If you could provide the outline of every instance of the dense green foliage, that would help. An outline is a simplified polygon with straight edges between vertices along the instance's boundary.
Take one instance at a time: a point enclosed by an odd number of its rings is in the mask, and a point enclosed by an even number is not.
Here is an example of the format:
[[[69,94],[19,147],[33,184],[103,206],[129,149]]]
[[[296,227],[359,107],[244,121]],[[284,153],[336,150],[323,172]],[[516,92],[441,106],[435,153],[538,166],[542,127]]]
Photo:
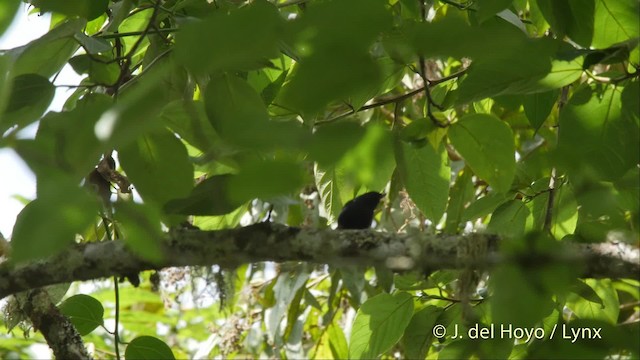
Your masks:
[[[452,234],[483,230],[503,236],[505,255],[560,252],[564,241],[599,242],[614,240],[638,245],[639,213],[640,64],[638,6],[637,0],[503,0],[499,1],[385,0],[232,1],[228,0],[29,0],[36,12],[52,13],[50,32],[25,46],[0,52],[0,146],[14,149],[37,176],[37,196],[18,216],[11,241],[12,261],[26,263],[59,251],[75,241],[104,241],[120,237],[150,262],[162,255],[156,249],[163,230],[189,220],[202,230],[226,229],[270,219],[292,226],[322,227],[332,224],[346,201],[367,191],[385,191],[389,197],[376,219],[376,229],[392,232],[421,231]],[[580,269],[560,263],[509,263],[487,273],[443,270],[427,274],[392,274],[384,268],[314,268],[306,264],[255,264],[236,269],[174,269],[163,272],[159,291],[144,277],[141,286],[119,285],[119,333],[126,358],[200,357],[370,358],[399,356],[409,358],[513,358],[639,356],[638,279],[578,279]],[[73,286],[60,306],[100,357],[114,357],[114,284],[105,282],[88,289]],[[55,91],[54,77],[67,63],[86,78],[69,97],[62,112],[47,112]],[[0,358],[21,355],[39,335],[26,340],[15,334],[0,336]],[[20,1],[0,1],[0,34],[7,28]],[[501,326],[539,330],[545,335],[529,340],[499,332]],[[562,338],[571,329],[601,329],[602,339]],[[464,335],[495,328],[495,334],[484,339],[450,338],[455,330]],[[111,168],[94,170],[104,154],[113,154],[118,167]],[[19,131],[39,120],[36,138],[24,139]],[[436,340],[432,328],[443,324],[448,336]],[[105,203],[105,186],[117,190],[119,196]],[[133,201],[126,187],[130,183],[143,201]],[[110,184],[90,179],[97,170]],[[469,285],[469,307],[460,301]],[[91,189],[103,192],[102,202]]]

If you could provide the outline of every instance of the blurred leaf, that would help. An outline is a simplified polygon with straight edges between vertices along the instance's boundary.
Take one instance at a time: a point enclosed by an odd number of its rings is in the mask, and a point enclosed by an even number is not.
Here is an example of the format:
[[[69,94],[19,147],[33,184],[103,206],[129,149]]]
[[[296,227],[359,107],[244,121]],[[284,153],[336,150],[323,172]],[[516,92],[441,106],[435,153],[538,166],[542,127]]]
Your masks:
[[[13,126],[23,127],[37,120],[46,111],[54,97],[55,91],[54,85],[46,78],[37,74],[25,74],[14,77],[11,87],[6,87],[12,89],[11,95],[8,99],[4,112],[0,118],[0,132],[1,132]]]
[[[141,336],[132,340],[127,346],[125,352],[125,359],[129,360],[138,359],[175,359],[174,355],[170,347],[165,343],[157,338],[150,336]]]
[[[513,0],[479,0],[477,3],[478,9],[477,14],[479,23],[493,16],[497,13],[505,9],[510,6]]]
[[[78,74],[88,74],[90,78],[93,82],[107,86],[115,84],[118,80],[120,76],[120,68],[117,62],[109,62],[109,58],[105,56],[81,54],[73,57],[69,61],[69,63]]]
[[[376,358],[384,353],[388,350],[400,339],[406,328],[409,324],[413,313],[413,298],[409,293],[403,292],[399,292],[394,295],[383,293],[369,299],[359,308],[354,321],[352,331],[349,352],[349,358],[358,359]]]
[[[364,134],[364,129],[354,122],[341,121],[339,122],[331,123],[317,127],[317,130],[314,132],[308,145],[310,155],[320,166],[330,166],[334,164],[345,155],[345,153],[357,145],[361,141]]]
[[[41,12],[56,12],[71,17],[76,17],[84,18],[88,20],[92,20],[103,14],[107,10],[109,2],[108,0],[29,0],[30,3],[35,6],[40,8]]]
[[[550,114],[558,98],[560,91],[556,89],[544,92],[525,95],[523,103],[524,111],[531,126],[537,131],[543,124]]]
[[[379,0],[359,0],[339,1],[335,0],[312,4],[297,21],[292,24],[293,30],[298,36],[296,42],[298,50],[302,55],[296,71],[290,73],[288,82],[283,86],[281,95],[275,102],[306,113],[314,113],[332,101],[346,100],[351,96],[375,87],[380,84],[381,76],[380,65],[370,56],[368,48],[380,32],[391,26],[391,15],[386,11],[384,2]]]
[[[298,161],[282,160],[255,160],[242,164],[239,173],[235,176],[233,181],[228,184],[229,198],[233,203],[241,203],[256,198],[267,199],[271,197],[293,193],[299,190],[304,184],[304,174],[303,169]]]
[[[0,2],[0,36],[2,35],[12,22],[19,8],[20,2],[19,0],[7,0]]]
[[[591,43],[594,32],[594,22],[595,0],[536,0],[537,6],[544,18],[550,25],[552,30],[561,38],[566,35],[583,47],[588,48]]]
[[[170,200],[165,204],[164,209],[167,213],[173,214],[192,215],[223,215],[229,213],[239,207],[244,202],[234,202],[229,199],[229,186],[235,179],[235,175],[226,174],[224,175],[219,175],[208,178],[196,185],[188,196],[182,198]]]
[[[100,38],[88,36],[84,33],[80,31],[74,34],[74,38],[78,41],[88,54],[97,54],[107,52],[112,50],[112,45],[106,40]]]
[[[599,320],[613,325],[617,324],[620,308],[620,304],[618,298],[618,294],[612,286],[610,279],[585,279],[585,283],[596,293],[600,301],[595,301],[592,294],[587,297],[577,293],[571,293],[567,298],[567,302],[566,306],[573,311],[578,318],[583,319],[590,319]],[[587,294],[591,293],[583,290],[582,289],[581,293]]]
[[[295,122],[282,122],[270,121],[268,115],[266,107],[259,95],[246,81],[234,75],[225,74],[210,81],[205,92],[205,109],[210,122],[221,137],[226,140],[241,147],[263,149],[286,147],[296,147],[304,144],[308,133]]]
[[[86,21],[79,19],[71,19],[57,26],[41,37],[28,43],[27,45],[9,50],[7,53],[15,59],[14,66],[11,73],[15,76],[32,73],[38,74],[46,78],[49,78],[59,71],[78,48],[78,44],[73,36],[86,25]]]
[[[71,181],[48,179],[49,185],[39,184],[38,193],[38,198],[27,205],[19,214],[14,225],[11,244],[12,248],[12,261],[20,263],[52,256],[60,252],[74,242],[76,234],[80,233],[94,220],[98,213],[98,205],[96,199]]]
[[[200,22],[186,25],[182,31],[177,35],[175,50],[178,61],[197,73],[230,70],[245,70],[262,67],[268,59],[277,57],[279,48],[278,43],[283,35],[284,21],[274,5],[266,1],[253,1],[247,6],[230,11],[220,9]]]
[[[436,224],[440,219],[444,213],[449,195],[449,186],[451,171],[447,163],[447,153],[442,143],[437,150],[433,148],[431,144],[427,143],[420,147],[402,143],[396,154],[398,166],[401,175],[406,188],[411,198],[425,216]]]
[[[185,147],[174,134],[166,130],[150,132],[128,146],[118,149],[118,157],[125,172],[145,201],[159,205],[165,204],[169,200],[186,196],[193,187],[193,167],[189,160]]]
[[[593,40],[591,44],[592,47],[602,49],[621,42],[638,37],[640,33],[640,25],[638,21],[638,14],[640,10],[640,4],[634,0],[621,0],[612,2],[604,0],[595,0],[595,7],[593,25]]]
[[[515,200],[510,200],[496,209],[492,215],[487,229],[492,233],[498,234],[506,238],[520,239],[524,235],[525,231],[525,225],[530,214],[530,212],[526,205],[521,201]]]
[[[560,127],[557,153],[563,167],[575,176],[595,176],[600,179],[607,180],[614,180],[622,176],[639,162],[640,155],[635,151],[628,151],[640,147],[640,137],[638,123],[621,116],[621,89],[609,87],[600,92],[598,88],[591,86],[586,86],[575,92],[560,114]]]
[[[161,227],[161,218],[160,213],[157,207],[146,204],[139,204],[131,202],[117,202],[114,213],[114,217],[120,226],[118,228],[121,232],[125,243],[128,247],[141,258],[153,263],[162,260],[164,254],[161,252],[160,243],[163,238],[163,233]]]
[[[508,125],[494,116],[486,114],[471,114],[463,117],[456,123],[451,126],[448,133],[451,142],[477,176],[486,181],[498,192],[506,192],[510,189],[515,173],[515,148],[513,134]]]
[[[66,316],[67,316],[82,337],[83,336],[87,335],[99,326],[104,324],[103,315],[104,317],[104,309],[101,303],[93,297],[82,294],[77,294],[63,301],[59,306],[60,311]]]
[[[443,313],[443,308],[429,305],[414,313],[404,332],[403,339],[403,343],[406,351],[405,355],[407,358],[420,359],[424,359],[428,353],[434,339],[433,334],[433,327],[437,324],[439,315]]]
[[[461,221],[472,221],[476,219],[487,215],[491,213],[500,205],[505,202],[508,198],[506,194],[502,193],[491,192],[487,195],[478,199],[470,204],[462,213]]]
[[[458,228],[462,221],[463,214],[467,207],[467,204],[473,199],[475,188],[474,190],[472,179],[472,173],[469,168],[466,168],[459,172],[453,187],[451,188],[449,201],[447,207],[447,213],[444,232],[450,234],[454,234],[458,233]]]

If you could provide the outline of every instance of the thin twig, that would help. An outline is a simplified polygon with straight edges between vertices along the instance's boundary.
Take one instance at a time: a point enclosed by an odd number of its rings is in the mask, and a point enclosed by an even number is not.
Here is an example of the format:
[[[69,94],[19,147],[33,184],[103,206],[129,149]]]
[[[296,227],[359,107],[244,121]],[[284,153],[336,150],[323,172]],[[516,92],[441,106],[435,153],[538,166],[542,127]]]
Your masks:
[[[179,28],[161,28],[153,31],[136,31],[132,32],[114,33],[110,33],[98,35],[93,36],[98,38],[107,39],[120,38],[132,36],[136,36],[156,33],[157,34],[170,33],[179,31]]]

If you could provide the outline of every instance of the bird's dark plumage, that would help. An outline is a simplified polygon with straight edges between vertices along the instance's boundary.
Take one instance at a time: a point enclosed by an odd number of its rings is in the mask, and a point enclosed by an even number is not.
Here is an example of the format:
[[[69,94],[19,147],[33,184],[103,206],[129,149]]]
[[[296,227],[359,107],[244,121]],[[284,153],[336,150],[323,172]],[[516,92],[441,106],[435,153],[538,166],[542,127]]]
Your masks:
[[[338,218],[338,229],[365,229],[370,228],[372,222],[375,209],[384,196],[385,195],[377,192],[368,192],[353,199],[346,203],[341,212]]]

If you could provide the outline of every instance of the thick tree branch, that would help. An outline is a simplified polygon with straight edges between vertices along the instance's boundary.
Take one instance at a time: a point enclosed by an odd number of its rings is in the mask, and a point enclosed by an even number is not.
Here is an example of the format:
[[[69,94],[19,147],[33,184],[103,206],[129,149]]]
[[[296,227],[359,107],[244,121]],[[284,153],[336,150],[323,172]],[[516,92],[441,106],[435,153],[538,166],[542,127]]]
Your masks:
[[[116,275],[121,276],[146,270],[178,266],[203,266],[216,264],[229,268],[245,263],[268,261],[303,261],[333,265],[357,264],[364,265],[385,265],[394,271],[417,270],[426,272],[439,269],[484,268],[507,262],[537,264],[559,261],[582,267],[582,277],[634,278],[638,280],[640,271],[640,250],[622,243],[582,244],[559,244],[553,255],[543,255],[527,252],[523,255],[508,255],[498,251],[499,240],[496,236],[479,234],[451,236],[438,236],[426,234],[394,234],[364,230],[299,229],[271,223],[260,223],[248,227],[216,231],[205,231],[186,229],[171,232],[160,244],[166,257],[161,261],[153,263],[142,258],[126,248],[125,242],[119,240],[77,245],[54,257],[15,266],[8,262],[0,264],[0,298],[23,291],[59,283],[96,279]],[[468,257],[466,253],[469,247],[477,248],[477,242],[484,242],[487,253],[482,256]]]

